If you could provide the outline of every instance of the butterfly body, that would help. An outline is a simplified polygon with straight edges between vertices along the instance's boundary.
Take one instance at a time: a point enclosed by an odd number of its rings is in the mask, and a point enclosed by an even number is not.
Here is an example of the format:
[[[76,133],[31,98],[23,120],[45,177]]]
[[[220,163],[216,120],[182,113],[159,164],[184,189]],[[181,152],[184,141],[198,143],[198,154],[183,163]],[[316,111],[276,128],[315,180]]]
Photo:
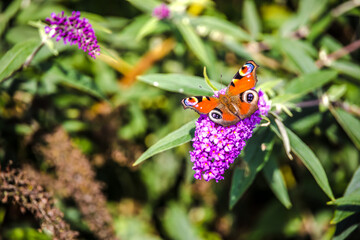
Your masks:
[[[258,93],[252,89],[256,84],[257,80],[255,71],[258,66],[254,61],[248,61],[236,74],[227,88],[225,94],[219,94],[218,97],[200,96],[196,96],[183,99],[182,102],[184,109],[188,108],[192,109],[200,114],[207,114],[212,121],[223,126],[229,126],[235,124],[243,119],[251,116],[258,108]]]

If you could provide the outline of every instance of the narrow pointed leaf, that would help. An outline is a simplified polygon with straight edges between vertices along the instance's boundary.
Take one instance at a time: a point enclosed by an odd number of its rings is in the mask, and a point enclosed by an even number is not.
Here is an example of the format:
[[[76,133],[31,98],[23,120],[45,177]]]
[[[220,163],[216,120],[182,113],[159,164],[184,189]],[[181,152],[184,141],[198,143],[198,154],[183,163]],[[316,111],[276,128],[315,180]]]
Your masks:
[[[17,44],[4,54],[0,60],[0,83],[7,77],[9,76],[15,71],[20,68],[31,54],[39,45],[39,40],[33,40],[35,39],[31,40],[30,40],[23,42]]]
[[[281,44],[280,48],[295,64],[303,73],[310,73],[315,72],[318,70],[315,64],[315,62],[311,57],[305,50],[302,45],[297,42],[297,40],[282,39],[279,44]]]
[[[153,145],[148,149],[138,158],[134,164],[134,166],[139,164],[154,155],[178,146],[190,141],[193,137],[193,130],[195,127],[195,121],[191,121],[178,129],[170,133],[166,136]]]
[[[253,38],[257,38],[261,31],[261,22],[258,14],[256,5],[254,0],[245,0],[244,3],[243,9],[244,21],[247,29],[251,34]]]
[[[213,91],[209,88],[204,79],[200,77],[183,75],[179,74],[150,74],[148,75],[143,75],[138,77],[138,80],[162,89],[173,92],[183,93],[187,95],[213,95]],[[212,81],[212,83],[217,89],[221,89],[225,87],[225,86],[217,82]]]
[[[90,77],[79,72],[71,68],[63,66],[58,65],[54,65],[43,77],[45,80],[50,79],[61,84],[71,88],[76,89],[83,92],[91,95],[103,100],[106,100],[106,97],[104,95],[96,85],[94,81]]]
[[[315,180],[319,186],[326,194],[331,200],[335,200],[327,178],[325,171],[322,166],[319,160],[310,148],[294,133],[290,129],[286,128],[287,133],[289,137],[291,148],[293,153],[296,154],[313,176]],[[279,131],[272,124],[271,129],[281,138]]]
[[[360,208],[360,190],[357,190],[343,197],[337,199],[329,203],[339,206],[340,205],[350,205],[359,206]]]
[[[359,132],[360,126],[360,120],[356,118],[352,115],[344,110],[340,108],[330,109],[330,110],[333,115],[338,122],[342,127],[352,141],[356,147],[360,150],[360,130]]]
[[[292,206],[288,193],[286,186],[285,181],[282,175],[277,162],[275,158],[271,155],[268,161],[265,165],[263,171],[265,178],[269,185],[275,195],[283,205],[287,208],[291,208]]]
[[[176,25],[181,34],[189,48],[190,48],[195,56],[204,64],[208,67],[211,67],[211,63],[209,59],[210,59],[206,51],[206,49],[202,40],[196,33],[190,24],[184,19],[184,21],[180,21],[176,22]]]
[[[360,207],[358,206],[345,206],[345,208],[341,206],[339,206],[335,212],[334,217],[331,222],[331,223],[336,224],[342,221],[348,217],[356,213],[356,212],[360,212]],[[348,185],[346,190],[344,194],[344,198],[356,192],[360,191],[360,167],[358,167],[353,176],[349,184]]]
[[[293,158],[291,154],[291,148],[289,138],[287,134],[286,129],[284,125],[279,119],[275,118],[275,122],[278,127],[279,130],[282,137],[283,145],[286,153],[289,159],[292,160]]]
[[[333,70],[320,70],[315,72],[302,75],[301,77],[291,80],[291,82],[286,86],[285,91],[288,94],[293,94],[298,96],[302,96],[319,88],[325,84],[336,78],[337,74],[337,72]]]
[[[153,0],[145,0],[147,1],[139,0],[126,0],[136,7],[142,11],[150,13],[152,12],[154,8],[161,4],[161,1]]]
[[[170,203],[168,207],[166,208],[162,222],[165,230],[168,234],[171,239],[178,240],[192,240],[201,239],[195,230],[194,225],[190,222],[186,208],[175,203]]]
[[[247,41],[251,40],[251,38],[248,33],[238,26],[228,21],[219,18],[208,16],[200,16],[198,17],[191,20],[191,21],[195,26],[202,27],[207,27],[210,31],[214,31],[215,30],[224,34],[227,35],[231,36],[236,39],[242,41]]]
[[[244,159],[247,165],[247,168],[236,168],[233,175],[230,193],[230,200],[229,205],[232,209],[238,201],[254,180],[257,174],[264,166],[268,158],[273,146],[273,142],[274,136],[270,132],[266,130],[261,129],[255,133],[255,134],[247,143],[247,145],[244,151],[245,151]],[[261,144],[265,144],[267,147],[265,151],[261,150]]]
[[[347,75],[353,77],[355,80],[360,81],[360,67],[358,64],[348,61],[343,60],[339,60],[337,61],[332,63],[331,68],[335,69],[336,70],[345,75]]]

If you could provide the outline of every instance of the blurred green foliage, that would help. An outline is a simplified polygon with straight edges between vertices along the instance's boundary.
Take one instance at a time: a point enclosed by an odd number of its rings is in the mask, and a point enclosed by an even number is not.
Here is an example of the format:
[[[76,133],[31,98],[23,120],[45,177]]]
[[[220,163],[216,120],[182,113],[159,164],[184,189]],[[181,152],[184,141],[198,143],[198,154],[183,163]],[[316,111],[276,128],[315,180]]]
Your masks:
[[[162,20],[152,16],[153,9],[162,3],[156,0],[100,1],[15,1],[0,1],[0,161],[4,168],[11,159],[16,167],[31,165],[43,174],[51,170],[34,149],[43,134],[62,126],[70,136],[73,142],[86,156],[96,173],[96,178],[105,184],[104,192],[116,235],[124,239],[357,239],[360,209],[359,164],[360,134],[360,53],[359,26],[360,10],[358,1],[314,0],[285,0],[269,1],[243,0],[225,1],[195,0],[189,1],[173,0],[165,2],[170,10],[170,17]],[[243,63],[252,58],[259,65],[257,89],[262,89],[273,103],[268,127],[259,127],[234,166],[225,173],[225,180],[218,183],[193,180],[189,153],[196,113],[183,110],[179,101],[187,95],[212,95],[202,76],[204,65],[215,87],[220,89],[229,83],[233,75]],[[88,18],[96,32],[102,53],[95,61],[76,47],[47,39],[45,46],[40,45],[44,35],[45,18],[53,12],[70,15],[72,10],[81,11],[82,17]],[[1,235],[6,239],[49,239],[48,233],[37,233],[37,220],[21,214],[8,204],[1,204]],[[79,209],[68,197],[55,195],[66,220],[73,229],[80,232],[79,239],[95,239]],[[40,50],[28,66],[24,65],[36,48]],[[259,150],[266,145],[266,151]]]

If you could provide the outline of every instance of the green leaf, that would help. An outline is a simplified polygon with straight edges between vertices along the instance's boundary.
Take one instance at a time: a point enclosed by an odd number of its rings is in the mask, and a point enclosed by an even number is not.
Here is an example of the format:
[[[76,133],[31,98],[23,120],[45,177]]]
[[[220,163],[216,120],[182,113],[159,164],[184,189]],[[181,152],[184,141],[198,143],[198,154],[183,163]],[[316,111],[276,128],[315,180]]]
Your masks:
[[[358,223],[354,223],[356,224],[349,226],[351,227],[345,228],[347,229],[343,231],[339,234],[336,234],[335,232],[335,236],[331,239],[334,240],[343,240],[347,239],[347,238],[352,232],[358,228]]]
[[[23,42],[17,44],[4,54],[0,60],[0,83],[7,77],[11,75],[14,71],[18,70],[31,54],[39,45],[39,40],[35,40],[34,39]]]
[[[319,70],[319,71],[302,75],[302,76],[292,80],[285,88],[285,92],[288,94],[292,94],[297,96],[299,97],[313,91],[334,79],[337,75],[337,72],[333,70]]]
[[[287,134],[287,132],[284,124],[279,119],[275,118],[275,122],[280,132],[283,143],[284,148],[287,155],[290,160],[293,160],[293,158],[291,154],[291,150],[289,138]]]
[[[356,148],[360,150],[360,130],[359,132],[360,126],[360,121],[352,115],[344,110],[340,108],[330,108],[330,110],[333,115],[338,122],[347,134],[352,141],[356,147]]]
[[[319,20],[315,23],[314,23],[310,29],[310,32],[307,38],[310,42],[313,42],[317,37],[322,36],[323,36],[324,33],[328,28],[331,24],[333,22],[334,18],[331,14],[327,14]]]
[[[155,30],[158,25],[159,21],[160,20],[156,18],[152,18],[141,28],[137,35],[135,40],[138,41],[142,40],[143,38],[151,33]]]
[[[5,29],[8,23],[11,19],[17,13],[20,8],[23,1],[21,0],[14,0],[16,1],[12,1],[6,9],[5,11],[0,14],[0,36],[1,36]]]
[[[139,0],[126,0],[129,2],[137,8],[141,10],[142,11],[146,12],[151,13],[155,7],[159,6],[161,3],[160,1],[152,0],[145,0],[147,1]]]
[[[360,208],[359,207],[351,206],[339,206],[335,212],[334,217],[331,221],[332,224],[336,224],[339,223],[350,216],[356,213],[356,212],[360,212]],[[353,175],[351,180],[347,187],[347,188],[344,194],[344,198],[360,190],[360,168],[359,166]]]
[[[81,91],[96,97],[103,100],[106,100],[106,98],[102,92],[98,88],[90,77],[83,74],[71,68],[59,65],[55,65],[42,77],[46,80],[57,82],[61,84]]]
[[[263,129],[259,129],[254,135],[247,143],[245,150],[244,160],[246,161],[247,167],[245,168],[236,168],[233,175],[230,193],[230,200],[229,204],[231,210],[238,201],[254,180],[257,174],[263,167],[268,158],[273,146],[273,134],[268,131]],[[262,143],[266,145],[266,150],[262,151],[261,147]]]
[[[335,69],[336,70],[340,73],[345,75],[350,76],[355,79],[359,81],[360,79],[360,69],[359,65],[351,62],[342,60],[337,60],[339,61],[336,61],[331,64],[331,68]]]
[[[291,130],[287,128],[286,130],[289,138],[292,151],[296,154],[313,176],[317,183],[320,187],[327,195],[331,200],[335,200],[331,189],[325,172],[319,160],[310,148],[295,134]],[[280,133],[279,132],[274,125],[271,125],[271,129],[280,137]]]
[[[138,76],[138,80],[162,89],[173,92],[183,93],[187,95],[213,95],[213,91],[209,88],[204,79],[200,77],[183,75],[179,74],[151,74],[147,75]],[[218,89],[224,88],[225,86],[217,82],[213,81],[213,85]]]
[[[169,235],[170,239],[179,240],[192,240],[201,239],[196,234],[195,230],[193,226],[190,222],[188,217],[188,213],[186,209],[178,204],[174,203],[170,203],[165,212],[162,223],[164,224],[164,228]]]
[[[245,59],[252,59],[251,55],[244,46],[237,42],[229,39],[226,39],[223,43],[229,50],[235,53],[239,56]]]
[[[292,207],[292,206],[288,193],[286,186],[285,181],[277,163],[276,158],[272,155],[270,155],[268,162],[265,164],[263,172],[266,180],[275,195],[284,206],[288,209]]]
[[[357,190],[351,193],[346,195],[347,196],[342,197],[330,202],[330,204],[338,205],[351,205],[360,206],[360,189]]]
[[[170,149],[181,145],[191,140],[193,136],[192,132],[195,126],[195,121],[191,121],[178,129],[170,133],[149,148],[138,158],[134,164],[134,166],[139,164],[154,155],[159,153]]]
[[[176,22],[176,25],[186,43],[196,57],[204,64],[208,67],[210,68],[211,67],[211,63],[209,59],[209,57],[206,51],[206,49],[202,40],[196,33],[189,23],[189,19],[184,18],[179,21]]]
[[[244,22],[248,31],[251,33],[252,37],[256,39],[259,35],[261,32],[261,22],[259,16],[257,12],[257,8],[255,4],[255,1],[251,0],[245,0],[244,3],[243,10]]]
[[[233,37],[238,40],[243,41],[247,41],[251,40],[251,38],[248,33],[238,26],[226,20],[224,20],[219,18],[208,16],[200,16],[191,20],[192,24],[193,24],[199,27],[205,27],[211,31],[215,31],[214,30]]]
[[[316,72],[318,69],[315,64],[315,62],[312,58],[306,51],[303,45],[297,40],[283,39],[277,43],[280,48],[295,64],[303,73],[309,73]]]

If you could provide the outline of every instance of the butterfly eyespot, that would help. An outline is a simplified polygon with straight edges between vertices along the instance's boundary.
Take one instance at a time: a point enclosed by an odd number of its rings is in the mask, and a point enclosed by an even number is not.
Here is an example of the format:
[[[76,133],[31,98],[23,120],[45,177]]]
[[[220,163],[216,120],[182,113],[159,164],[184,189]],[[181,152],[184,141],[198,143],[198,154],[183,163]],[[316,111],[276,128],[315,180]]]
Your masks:
[[[213,113],[211,114],[212,118],[216,119],[220,119],[221,117],[222,116],[216,113]]]
[[[250,74],[254,68],[254,66],[252,64],[248,63],[244,65],[243,66],[240,71],[241,72],[239,72],[241,76],[244,76]]]
[[[245,91],[242,95],[241,97],[243,102],[252,103],[250,102],[258,101],[258,93],[254,90],[250,89],[250,90]]]
[[[216,109],[213,110],[209,112],[209,116],[210,120],[215,121],[213,122],[217,122],[217,120],[222,119],[222,112],[220,110]]]
[[[198,99],[194,97],[190,97],[192,98],[186,98],[184,101],[185,105],[189,106],[193,106],[197,104],[198,103]]]
[[[252,102],[253,98],[254,100],[254,95],[251,93],[250,92],[247,96],[247,102]]]

